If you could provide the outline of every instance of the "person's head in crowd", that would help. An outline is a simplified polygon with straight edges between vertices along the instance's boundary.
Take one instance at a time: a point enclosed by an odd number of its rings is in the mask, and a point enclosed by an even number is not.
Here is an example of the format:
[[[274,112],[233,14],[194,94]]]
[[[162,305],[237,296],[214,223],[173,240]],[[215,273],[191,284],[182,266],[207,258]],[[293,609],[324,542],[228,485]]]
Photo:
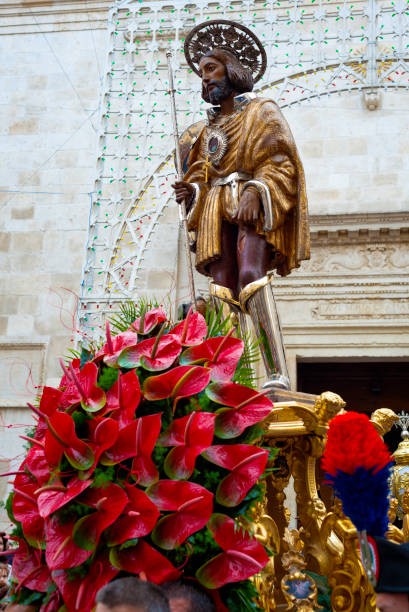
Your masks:
[[[164,583],[163,588],[169,599],[171,612],[216,612],[216,607],[210,596],[202,589],[198,583],[191,581],[185,581],[179,580],[174,582]]]
[[[99,590],[96,597],[96,608],[95,612],[170,612],[168,599],[161,587],[147,581],[139,579],[135,577],[125,577],[112,581]]]
[[[8,549],[8,540],[7,536],[5,532],[0,532],[0,552],[4,551]]]
[[[375,537],[376,549],[376,554],[378,562],[377,582],[375,589],[377,593],[376,604],[380,612],[409,612],[409,543],[403,544],[398,544],[379,537]]]

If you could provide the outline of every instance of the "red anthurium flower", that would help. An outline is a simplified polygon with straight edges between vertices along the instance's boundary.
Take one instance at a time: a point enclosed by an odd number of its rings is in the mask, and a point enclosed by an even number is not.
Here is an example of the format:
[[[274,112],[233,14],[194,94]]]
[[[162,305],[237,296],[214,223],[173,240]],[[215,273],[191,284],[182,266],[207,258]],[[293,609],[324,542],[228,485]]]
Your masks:
[[[238,436],[248,427],[261,421],[270,413],[273,408],[272,402],[265,395],[245,386],[230,382],[210,384],[206,390],[206,395],[213,401],[233,408],[234,409],[224,408],[218,410],[215,425],[215,434],[221,438],[230,438]]]
[[[196,394],[203,390],[209,382],[210,378],[210,369],[197,366],[180,366],[160,375],[150,377],[145,380],[143,386],[143,393],[146,399],[153,401],[168,398],[173,399],[173,412],[175,411],[176,405],[179,399]]]
[[[60,610],[63,602],[61,596],[60,592],[57,587],[47,598],[48,600],[41,605],[39,612],[55,612],[56,610]]]
[[[97,386],[98,368],[96,364],[92,362],[86,363],[80,371],[71,364],[69,366],[69,370],[67,370],[61,360],[61,364],[65,371],[65,380],[69,383],[63,394],[61,400],[61,406],[67,407],[81,403],[82,408],[89,412],[97,412],[105,405],[106,399],[103,389]]]
[[[215,445],[205,450],[202,454],[207,460],[226,469],[231,470],[231,474],[225,477],[219,484],[216,493],[216,498],[217,502],[224,506],[231,507],[238,505],[243,500],[250,489],[258,480],[261,475],[264,471],[268,460],[268,451],[251,445],[238,444],[236,445]]]
[[[119,367],[117,363],[117,359],[119,355],[126,347],[135,346],[138,341],[138,337],[135,331],[126,331],[117,335],[112,337],[110,332],[109,321],[106,321],[106,331],[107,343],[101,347],[101,348],[96,354],[93,360],[97,362],[103,358],[104,363],[105,363],[111,367]]]
[[[86,491],[80,498],[81,503],[96,509],[97,511],[78,520],[75,525],[73,532],[73,539],[76,544],[82,548],[89,551],[94,551],[98,543],[102,532],[109,526],[113,524],[123,511],[128,502],[128,498],[124,490],[116,484],[111,483],[104,487],[95,487]]]
[[[44,529],[44,519],[40,516],[38,508],[36,492],[38,488],[38,483],[35,478],[27,474],[22,473],[17,475],[14,481],[14,492],[12,506],[13,514],[16,520],[21,522],[25,538],[33,547],[38,547],[39,543],[43,542],[45,538]]]
[[[119,426],[117,421],[111,418],[105,417],[94,417],[89,423],[90,436],[89,445],[93,451],[94,455],[94,462],[90,469],[85,471],[79,475],[82,480],[89,479],[98,464],[99,459],[103,452],[114,444],[118,437]]]
[[[42,557],[42,552],[33,548],[30,548],[24,540],[18,539],[18,550],[13,554],[12,577],[18,581],[19,588],[23,586],[34,591],[45,592],[51,587],[52,583],[50,572]]]
[[[39,486],[46,484],[50,478],[50,470],[45,454],[44,448],[38,446],[34,446],[30,448],[30,449],[25,460],[22,465],[20,469],[26,468],[35,478]]]
[[[159,437],[159,444],[163,446],[171,446],[175,447],[168,454],[164,463],[164,470],[168,477],[174,479],[187,479],[193,473],[197,456],[211,445],[213,440],[215,415],[213,413],[193,412],[191,414],[173,421],[167,431]]]
[[[62,522],[57,515],[55,515],[46,519],[46,558],[47,564],[51,571],[59,569],[65,569],[75,567],[82,564],[92,555],[93,551],[84,549],[76,545],[73,539],[73,532],[76,522],[75,516],[72,520]]]
[[[134,418],[135,412],[139,404],[141,397],[141,393],[139,380],[134,370],[123,375],[120,373],[118,379],[106,395],[106,404],[104,409],[104,413],[112,411],[111,417],[116,420],[121,428],[130,423]]]
[[[133,456],[132,473],[134,478],[143,486],[147,486],[158,479],[158,471],[151,458],[151,455],[160,432],[161,424],[161,413],[150,415],[139,418],[120,430],[116,443],[101,455],[100,462],[104,465],[114,465]]]
[[[247,532],[238,528],[234,520],[224,514],[213,514],[207,526],[212,533],[215,540],[224,551],[206,563],[196,572],[196,576],[203,585],[210,589],[217,589],[228,583],[245,580],[262,570],[268,561],[268,556],[263,546]]]
[[[45,455],[50,466],[58,466],[63,453],[71,465],[78,470],[87,470],[94,464],[94,454],[90,446],[78,438],[75,432],[75,424],[73,419],[69,414],[57,411],[47,419],[47,423],[48,427],[44,445]]]
[[[204,527],[213,512],[213,494],[200,485],[183,481],[162,480],[148,488],[146,493],[161,511],[173,511],[173,513],[160,519],[153,530],[151,536],[154,543],[164,549],[171,550],[179,546],[192,534]]]
[[[118,366],[126,368],[135,368],[140,366],[149,371],[158,371],[166,369],[170,367],[178,356],[181,350],[181,345],[179,339],[171,334],[160,336],[144,340],[134,347],[129,347],[122,351],[118,358]]]
[[[146,335],[153,331],[154,328],[161,323],[167,320],[167,318],[162,308],[154,308],[147,312],[142,316],[136,319],[131,325],[129,329],[130,330],[142,335]]]
[[[95,558],[85,574],[74,577],[68,572],[64,571],[53,571],[52,576],[62,595],[66,608],[67,612],[91,612],[95,606],[95,598],[96,594],[102,587],[113,579],[118,574],[119,570],[110,563],[108,551],[102,551]]]
[[[177,580],[181,574],[172,564],[168,559],[159,552],[141,539],[135,546],[131,546],[122,550],[117,548],[111,549],[110,556],[111,563],[120,570],[135,574],[144,573],[148,581],[159,584],[169,581]]]
[[[39,406],[38,408],[34,408],[31,404],[27,404],[37,414],[39,418],[34,437],[37,440],[41,440],[45,435],[47,427],[45,419],[46,416],[51,416],[59,407],[63,394],[61,390],[45,386],[42,393]]]
[[[81,480],[75,475],[66,485],[62,484],[61,480],[56,479],[51,483],[42,487],[35,492],[38,496],[37,501],[39,512],[41,517],[46,518],[82,493],[84,490],[92,484],[92,480]]]
[[[215,337],[207,339],[203,343],[185,350],[180,357],[180,362],[182,365],[191,364],[202,364],[211,369],[211,379],[217,381],[227,381],[231,379],[235,371],[244,348],[244,342],[240,339],[231,337],[232,330],[228,335],[223,337]]]
[[[138,487],[126,484],[125,489],[129,501],[125,507],[123,513],[105,532],[105,538],[109,546],[115,546],[132,539],[142,537],[150,533],[156,523],[159,516],[159,510],[146,494]]]
[[[197,312],[193,312],[191,308],[185,319],[175,326],[170,333],[178,337],[182,346],[193,346],[202,343],[207,333],[207,328],[204,316]]]

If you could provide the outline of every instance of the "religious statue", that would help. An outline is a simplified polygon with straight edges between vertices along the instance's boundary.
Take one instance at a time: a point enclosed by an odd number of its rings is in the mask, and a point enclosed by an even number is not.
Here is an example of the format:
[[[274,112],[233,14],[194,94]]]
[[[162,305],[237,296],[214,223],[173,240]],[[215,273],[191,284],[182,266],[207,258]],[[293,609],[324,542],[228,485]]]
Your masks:
[[[252,92],[254,84],[262,77],[266,67],[266,53],[257,37],[245,27],[234,22],[218,20],[202,23],[191,31],[185,40],[185,53],[188,64],[202,80],[202,98],[213,105],[207,112],[207,121],[192,125],[181,138],[182,159],[185,175],[173,185],[177,201],[185,200],[188,211],[188,229],[194,235],[195,265],[199,272],[212,278],[210,294],[250,314],[261,343],[262,353],[271,387],[290,388],[278,316],[270,283],[273,270],[284,277],[309,256],[309,235],[304,172],[291,131],[276,103],[269,99],[257,97]]]

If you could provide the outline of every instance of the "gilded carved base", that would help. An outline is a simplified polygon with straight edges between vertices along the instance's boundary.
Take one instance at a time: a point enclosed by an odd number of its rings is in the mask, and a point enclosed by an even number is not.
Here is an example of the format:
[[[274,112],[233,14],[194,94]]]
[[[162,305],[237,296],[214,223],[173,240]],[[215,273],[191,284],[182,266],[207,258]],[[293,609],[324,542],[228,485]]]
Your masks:
[[[376,612],[376,597],[360,562],[357,531],[351,522],[343,513],[340,501],[336,498],[325,503],[319,493],[319,461],[323,453],[329,421],[338,413],[344,410],[345,403],[338,395],[327,392],[316,398],[315,404],[308,400],[276,402],[273,410],[264,423],[264,444],[280,449],[272,465],[275,469],[266,482],[266,499],[257,509],[254,519],[254,531],[257,537],[274,552],[262,574],[255,578],[255,583],[260,594],[258,603],[267,612],[275,610],[319,610],[314,581],[305,571],[313,572],[327,578],[331,593],[331,611],[336,612]],[[293,477],[298,511],[298,530],[288,531],[289,513],[285,505],[285,489],[291,476]],[[382,436],[390,429],[395,419],[391,411],[383,409],[372,414],[372,421]],[[391,526],[389,536],[397,541],[405,539],[403,531]]]

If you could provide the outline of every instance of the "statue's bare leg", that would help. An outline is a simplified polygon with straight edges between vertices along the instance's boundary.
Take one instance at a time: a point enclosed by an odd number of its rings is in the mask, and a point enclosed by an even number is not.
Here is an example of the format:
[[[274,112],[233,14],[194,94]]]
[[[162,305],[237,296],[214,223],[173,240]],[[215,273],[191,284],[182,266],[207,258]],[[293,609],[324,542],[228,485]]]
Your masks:
[[[258,235],[254,228],[249,226],[241,226],[239,230],[237,248],[237,255],[239,271],[239,282],[241,291],[239,297],[241,308],[250,314],[256,334],[260,341],[260,348],[266,371],[267,380],[264,386],[275,389],[289,389],[290,385],[279,318],[270,281],[267,273],[271,267],[271,246],[265,240],[263,236]]]
[[[267,272],[271,267],[271,263],[272,247],[266,242],[265,238],[257,233],[254,227],[250,226],[240,226],[238,234],[237,247],[237,257],[239,281],[239,290],[243,289],[248,284],[260,279],[265,276]]]
[[[238,228],[236,225],[223,221],[221,237],[222,245],[222,256],[216,261],[209,264],[209,272],[215,284],[231,289],[235,296],[237,295],[238,277],[238,268],[237,264],[236,251]]]

